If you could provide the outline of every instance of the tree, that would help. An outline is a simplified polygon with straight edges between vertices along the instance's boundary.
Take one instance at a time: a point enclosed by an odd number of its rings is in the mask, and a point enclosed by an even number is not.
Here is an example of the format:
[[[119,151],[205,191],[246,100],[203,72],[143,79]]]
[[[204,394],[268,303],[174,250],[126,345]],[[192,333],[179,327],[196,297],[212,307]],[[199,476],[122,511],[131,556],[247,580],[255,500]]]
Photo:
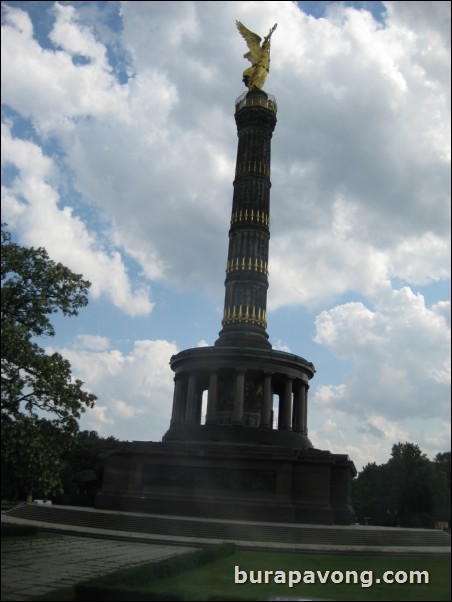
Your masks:
[[[36,338],[54,336],[55,330],[49,319],[49,315],[59,312],[66,316],[77,316],[79,308],[87,305],[87,292],[91,284],[61,264],[51,260],[44,248],[24,248],[12,242],[11,235],[1,226],[1,278],[2,284],[1,307],[1,404],[2,468],[10,475],[17,475],[16,485],[30,495],[32,491],[47,497],[60,489],[59,473],[61,454],[78,429],[78,419],[87,408],[93,407],[96,396],[82,389],[83,383],[72,376],[70,363],[58,353],[48,354],[36,343]],[[10,486],[12,478],[6,478]],[[2,476],[2,485],[6,482]]]
[[[451,452],[450,452],[437,453],[434,459],[435,465],[438,471],[442,472],[444,474],[447,481],[447,485],[450,492],[451,486]]]
[[[93,505],[97,493],[101,487],[105,459],[113,450],[124,443],[113,437],[102,437],[95,431],[84,431],[77,432],[74,444],[67,457],[64,469],[63,478],[65,494],[59,499],[61,503],[67,503],[71,505]]]
[[[416,444],[406,442],[393,445],[391,457],[387,463],[382,465],[368,464],[353,482],[353,505],[360,521],[365,522],[368,518],[372,524],[392,526],[417,527],[433,527],[435,521],[443,517],[447,520],[447,504],[450,499],[450,480],[448,487],[447,476],[447,469],[450,476],[450,453],[439,454],[432,463]]]
[[[33,493],[38,497],[47,498],[62,491],[61,475],[66,465],[66,457],[73,444],[72,434],[68,435],[50,420],[23,415],[15,419],[2,422],[2,496],[12,499],[25,496],[30,499]]]
[[[438,497],[436,510],[437,520],[448,523],[450,526],[451,520],[451,452],[438,453],[434,459],[434,465],[437,478],[438,481],[443,483],[442,490],[442,496]]]
[[[391,457],[386,466],[388,488],[390,492],[390,504],[397,513],[398,519],[403,526],[416,527],[428,527],[432,522],[432,515],[434,508],[433,466],[426,456],[416,444],[406,442],[393,445]]]

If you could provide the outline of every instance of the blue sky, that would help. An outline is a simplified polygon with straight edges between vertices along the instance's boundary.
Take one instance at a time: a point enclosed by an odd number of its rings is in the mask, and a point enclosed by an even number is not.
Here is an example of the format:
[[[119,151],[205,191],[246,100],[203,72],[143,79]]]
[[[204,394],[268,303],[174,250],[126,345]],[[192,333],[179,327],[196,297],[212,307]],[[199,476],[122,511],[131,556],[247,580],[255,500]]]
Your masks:
[[[2,218],[20,244],[46,247],[51,256],[92,281],[89,306],[75,319],[55,318],[57,336],[44,344],[69,358],[76,374],[98,398],[97,408],[84,414],[81,426],[123,439],[159,440],[168,427],[172,401],[171,355],[187,348],[214,343],[220,329],[236,147],[234,101],[244,90],[240,75],[246,67],[244,42],[234,27],[235,18],[262,36],[277,21],[278,28],[273,37],[271,71],[264,88],[278,101],[278,121],[272,143],[271,227],[268,330],[273,346],[305,357],[318,368],[310,388],[309,434],[316,447],[349,454],[359,468],[370,461],[386,462],[393,443],[409,440],[419,444],[430,456],[450,448],[450,2],[264,2],[178,2],[3,2],[2,13]]]

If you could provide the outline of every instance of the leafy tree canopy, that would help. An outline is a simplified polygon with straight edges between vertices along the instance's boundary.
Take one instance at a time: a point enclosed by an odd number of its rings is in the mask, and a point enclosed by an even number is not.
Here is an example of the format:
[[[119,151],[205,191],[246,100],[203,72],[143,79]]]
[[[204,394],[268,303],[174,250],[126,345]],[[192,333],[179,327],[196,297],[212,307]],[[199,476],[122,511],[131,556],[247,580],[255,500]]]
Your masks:
[[[353,483],[353,505],[360,521],[379,525],[415,527],[433,527],[436,521],[450,521],[450,452],[438,454],[432,463],[416,444],[406,442],[393,445],[391,457],[386,464],[378,465],[374,463],[365,466]]]
[[[54,467],[58,464],[54,456],[59,447],[56,442],[61,439],[61,434],[72,435],[78,431],[78,418],[88,407],[93,407],[96,396],[83,390],[81,381],[72,377],[70,363],[58,353],[47,354],[36,342],[36,338],[44,336],[50,337],[56,334],[49,318],[53,313],[61,312],[66,316],[76,316],[79,309],[87,305],[87,294],[90,283],[61,264],[51,260],[44,248],[24,248],[12,242],[10,234],[1,226],[1,279],[2,285],[1,308],[1,379],[2,458],[16,471],[20,469],[27,489],[35,488],[37,479],[32,479],[33,457],[42,470],[36,472],[44,473],[47,465]],[[57,488],[57,478],[54,485],[41,474],[39,485],[50,493]],[[25,470],[28,461],[30,470]],[[51,450],[50,441],[55,445]],[[30,473],[25,479],[25,471]]]

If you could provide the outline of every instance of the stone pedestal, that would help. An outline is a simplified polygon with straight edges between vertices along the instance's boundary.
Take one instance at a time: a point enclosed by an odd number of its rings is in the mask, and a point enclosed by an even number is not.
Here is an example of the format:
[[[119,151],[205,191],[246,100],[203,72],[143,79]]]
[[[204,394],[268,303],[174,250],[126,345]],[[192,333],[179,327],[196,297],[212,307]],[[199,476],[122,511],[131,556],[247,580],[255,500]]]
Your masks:
[[[137,512],[227,519],[328,524],[350,524],[353,520],[349,488],[344,484],[350,482],[354,470],[353,463],[346,457],[315,449],[299,451],[272,445],[242,445],[231,443],[207,441],[194,443],[181,442],[161,443],[128,443],[107,460],[102,491],[96,498],[96,508]]]

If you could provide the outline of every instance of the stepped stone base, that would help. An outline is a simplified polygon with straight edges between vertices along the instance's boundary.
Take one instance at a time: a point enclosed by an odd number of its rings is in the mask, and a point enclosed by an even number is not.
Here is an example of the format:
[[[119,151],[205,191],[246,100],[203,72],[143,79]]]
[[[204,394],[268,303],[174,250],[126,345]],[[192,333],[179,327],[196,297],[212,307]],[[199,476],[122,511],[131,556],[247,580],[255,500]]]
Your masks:
[[[207,519],[110,511],[66,506],[27,504],[2,513],[2,521],[23,523],[28,520],[43,528],[46,523],[49,529],[75,533],[66,529],[77,528],[77,532],[99,537],[104,530],[106,537],[126,538],[129,533],[136,542],[138,534],[144,541],[155,541],[203,546],[203,542],[234,541],[243,549],[283,549],[327,553],[406,554],[427,555],[425,554],[450,555],[451,536],[447,533],[431,529],[410,529],[354,525],[350,526],[324,526],[251,521],[247,522],[215,519]]]
[[[161,443],[128,443],[116,450],[106,461],[102,489],[96,498],[96,508],[101,509],[227,519],[268,521],[285,523],[332,524],[347,525],[354,522],[354,514],[350,504],[350,483],[355,467],[347,456],[314,449],[298,449],[268,445],[241,445],[230,443],[174,441]]]

